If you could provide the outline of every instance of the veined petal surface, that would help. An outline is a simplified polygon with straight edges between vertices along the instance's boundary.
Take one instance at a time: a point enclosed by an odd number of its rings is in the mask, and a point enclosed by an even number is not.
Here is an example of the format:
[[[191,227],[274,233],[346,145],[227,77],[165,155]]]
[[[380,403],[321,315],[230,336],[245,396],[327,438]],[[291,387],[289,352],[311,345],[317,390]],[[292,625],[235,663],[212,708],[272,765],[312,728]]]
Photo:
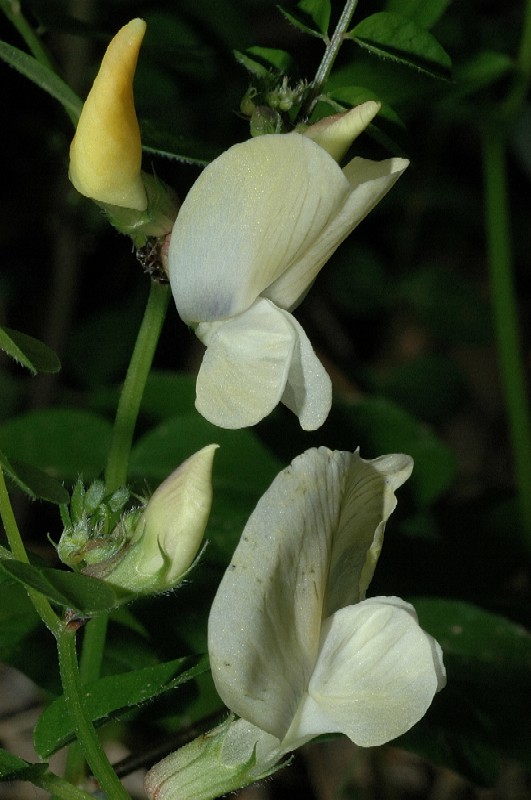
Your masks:
[[[330,220],[329,224],[321,228],[318,235],[307,239],[305,245],[300,249],[297,257],[291,262],[289,270],[285,271],[262,293],[280,307],[291,311],[301,302],[307,290],[321,269],[344,239],[351,233],[392,187],[409,164],[407,160],[396,158],[378,162],[355,157],[342,171],[348,181],[349,190],[341,206]]]
[[[317,144],[300,133],[264,135],[233,146],[208,166],[193,185],[182,206],[172,232],[169,249],[169,277],[177,309],[183,321],[192,324],[224,319],[248,309],[259,295],[301,256],[331,223],[344,204],[351,190],[348,179],[330,155]],[[304,293],[317,273],[309,263],[308,276],[299,269],[295,280],[297,297]],[[276,303],[286,308],[288,303]]]
[[[337,612],[323,624],[319,657],[309,685],[308,696],[301,708],[289,735],[295,741],[301,737],[329,732],[342,732],[360,746],[377,746],[393,739],[410,729],[426,712],[436,692],[445,685],[445,674],[440,647],[437,642],[420,628],[413,607],[399,598],[375,597]]]
[[[324,447],[310,450],[298,457],[278,475],[258,503],[248,522],[215,597],[209,617],[208,636],[209,653],[213,678],[219,694],[228,707],[255,725],[282,740],[289,727],[308,685],[317,657],[332,538],[339,519],[343,481],[352,454],[330,451]]]
[[[196,389],[196,408],[208,420],[219,427],[234,429],[254,425],[273,410],[283,395],[296,342],[297,334],[278,308],[266,300],[260,299],[247,311],[225,321],[199,324],[195,332],[207,347],[197,378]]]

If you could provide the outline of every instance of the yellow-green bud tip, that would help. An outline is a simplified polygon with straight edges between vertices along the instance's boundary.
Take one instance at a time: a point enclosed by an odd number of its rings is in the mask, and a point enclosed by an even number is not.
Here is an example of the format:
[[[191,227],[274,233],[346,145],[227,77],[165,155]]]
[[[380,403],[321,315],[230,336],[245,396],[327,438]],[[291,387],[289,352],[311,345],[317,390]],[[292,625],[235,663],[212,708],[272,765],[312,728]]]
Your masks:
[[[170,589],[178,585],[197,557],[209,517],[212,499],[212,484],[211,480],[213,461],[217,445],[208,445],[190,457],[165,480],[155,491],[137,522],[134,534],[127,548],[112,570],[105,577],[110,583],[137,593],[154,593]]]
[[[378,113],[381,107],[381,103],[374,101],[368,101],[348,111],[322,119],[305,130],[303,134],[313,140],[322,147],[338,162],[343,158],[355,139],[371,122]]]
[[[90,92],[83,107],[76,132],[70,148],[70,180],[80,193],[100,202],[141,211],[147,208],[147,197],[140,173],[142,156],[140,132],[134,105],[133,82],[139,52],[147,24],[139,18],[132,20],[119,31],[109,44]]]

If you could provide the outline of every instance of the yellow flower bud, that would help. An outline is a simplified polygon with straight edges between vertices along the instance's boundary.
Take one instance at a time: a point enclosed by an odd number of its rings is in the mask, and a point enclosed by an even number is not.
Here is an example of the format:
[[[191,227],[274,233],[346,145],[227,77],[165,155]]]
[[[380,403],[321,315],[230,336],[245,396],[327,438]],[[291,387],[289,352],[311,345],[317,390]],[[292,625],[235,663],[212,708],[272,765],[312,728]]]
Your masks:
[[[133,80],[140,48],[147,24],[139,18],[132,20],[120,30],[109,44],[91,90],[83,107],[76,132],[70,148],[70,180],[80,193],[99,202],[141,211],[147,208],[147,197],[141,175],[141,160],[142,156],[140,132],[134,105]]]
[[[303,131],[303,135],[313,140],[324,149],[338,162],[343,158],[355,139],[370,123],[380,110],[381,104],[374,101],[368,101],[345,112],[324,118]]]

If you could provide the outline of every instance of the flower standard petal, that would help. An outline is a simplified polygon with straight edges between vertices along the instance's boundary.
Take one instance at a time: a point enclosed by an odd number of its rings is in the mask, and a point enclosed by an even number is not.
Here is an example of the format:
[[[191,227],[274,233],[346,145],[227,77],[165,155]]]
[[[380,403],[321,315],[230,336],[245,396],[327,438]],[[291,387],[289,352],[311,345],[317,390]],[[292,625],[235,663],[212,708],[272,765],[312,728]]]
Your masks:
[[[364,461],[356,454],[319,448],[307,451],[280,473],[260,501],[247,524],[231,563],[222,580],[213,604],[209,620],[209,651],[214,681],[221,697],[230,709],[282,741],[294,723],[308,690],[320,650],[321,627],[332,596],[334,603],[346,592],[335,593],[331,581],[344,579],[336,565],[340,556],[352,567],[356,593],[368,562],[372,565],[374,541],[380,544],[381,530],[394,505],[393,489],[405,480],[412,466],[407,456],[387,456],[374,462]],[[350,524],[353,544],[347,548],[342,533],[336,553],[336,536]],[[294,740],[282,747],[284,751],[304,734],[309,739],[311,732],[295,729]],[[355,524],[355,505],[360,506],[361,526],[369,529],[368,535]]]
[[[291,311],[301,302],[308,288],[315,279],[321,269],[342,242],[377,204],[392,187],[410,163],[404,159],[396,158],[377,162],[356,157],[342,170],[349,183],[349,190],[344,202],[327,225],[322,227],[318,235],[306,241],[306,246],[301,248],[296,258],[291,263],[289,269],[283,272],[262,294],[281,307]]]
[[[208,346],[197,377],[196,392],[196,407],[203,416],[214,424],[224,428],[238,428],[254,425],[273,410],[280,400],[284,391],[296,342],[296,333],[280,311],[268,300],[258,300],[249,310],[226,321],[200,324],[196,330],[197,336]]]
[[[420,628],[413,607],[399,598],[375,597],[337,612],[323,624],[319,656],[310,683],[308,693],[289,734],[293,739],[328,732],[342,732],[360,746],[377,746],[393,739],[410,729],[426,712],[436,692],[446,684],[441,650],[437,642]]]
[[[261,499],[249,520],[215,597],[209,617],[208,640],[213,679],[221,697],[228,707],[255,725],[282,740],[288,729],[308,685],[318,652],[321,616],[325,597],[332,534],[339,517],[343,476],[348,464],[350,454],[320,448],[307,451],[278,475]]]
[[[331,222],[344,204],[350,190],[349,181],[328,153],[311,140],[297,133],[281,135],[265,135],[233,146],[208,166],[194,184],[183,204],[173,229],[169,250],[169,267],[170,281],[178,312],[185,322],[192,323],[219,320],[240,313],[249,307],[262,292],[298,258],[301,249],[305,250]],[[307,289],[311,281],[301,274],[298,296]]]

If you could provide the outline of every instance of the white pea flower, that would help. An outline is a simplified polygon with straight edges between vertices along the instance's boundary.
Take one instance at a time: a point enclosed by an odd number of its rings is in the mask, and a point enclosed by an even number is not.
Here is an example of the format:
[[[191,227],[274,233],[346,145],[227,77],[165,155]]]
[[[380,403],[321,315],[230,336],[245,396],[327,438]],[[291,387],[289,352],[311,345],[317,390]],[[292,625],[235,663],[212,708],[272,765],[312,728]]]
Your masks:
[[[385,524],[396,505],[394,491],[411,475],[412,459],[404,455],[390,455],[367,461],[356,454],[318,448],[307,451],[279,474],[258,504],[248,522],[214,600],[209,619],[208,642],[213,679],[222,700],[246,722],[240,722],[263,748],[264,734],[277,740],[276,760],[321,733],[343,733],[360,746],[378,746],[408,731],[426,712],[436,692],[445,685],[445,673],[440,645],[419,626],[414,607],[397,597],[365,597],[381,549]]]
[[[194,331],[207,348],[197,379],[197,410],[214,424],[227,428],[240,428],[258,423],[281,401],[297,415],[304,430],[320,428],[331,408],[331,382],[304,332],[291,313],[302,300],[322,267],[340,244],[383,197],[406,168],[408,161],[397,158],[377,162],[355,157],[342,170],[336,161],[379,110],[379,104],[371,102],[300,133],[264,135],[231,147],[204,170],[186,197],[173,228],[169,248],[169,279],[179,315]]]
[[[361,746],[381,745],[407,731],[425,714],[436,692],[445,686],[445,671],[439,644],[420,628],[413,606],[396,597],[364,598],[382,547],[385,524],[396,505],[394,491],[411,475],[412,459],[404,455],[390,455],[365,462],[357,453],[330,451],[323,447],[307,451],[278,475],[251,515],[215,597],[209,618],[208,645],[213,678],[221,698],[240,719],[230,716],[224,723],[163,759],[147,773],[145,787],[151,800],[210,800],[262,779],[280,767],[286,754],[322,733],[342,733]]]

